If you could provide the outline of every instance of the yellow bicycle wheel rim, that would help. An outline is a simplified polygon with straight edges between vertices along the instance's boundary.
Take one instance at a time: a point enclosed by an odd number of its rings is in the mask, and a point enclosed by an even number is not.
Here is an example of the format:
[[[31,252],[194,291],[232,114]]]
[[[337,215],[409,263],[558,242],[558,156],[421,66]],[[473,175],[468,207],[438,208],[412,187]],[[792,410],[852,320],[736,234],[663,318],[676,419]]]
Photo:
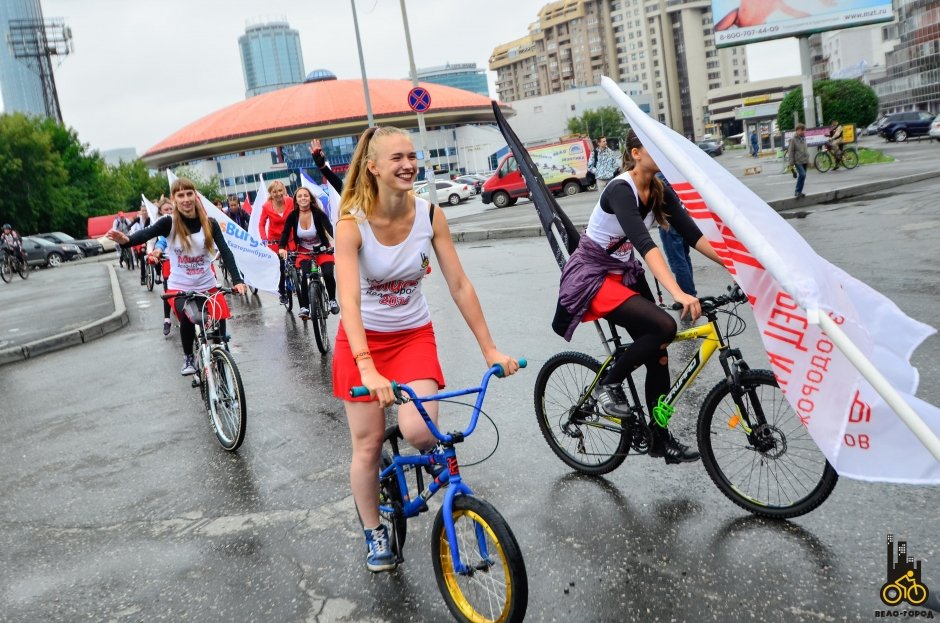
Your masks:
[[[454,512],[453,518],[456,531],[458,522],[461,518],[466,517],[483,528],[487,536],[490,545],[495,546],[506,579],[505,602],[497,619],[491,619],[480,613],[469,603],[458,583],[459,576],[454,572],[453,563],[450,547],[445,530],[439,534],[441,567],[447,589],[461,613],[472,623],[499,623],[507,620],[512,602],[513,588],[508,563],[502,546],[489,524],[476,513],[469,510],[459,510]],[[461,551],[462,560],[466,563],[469,552]]]

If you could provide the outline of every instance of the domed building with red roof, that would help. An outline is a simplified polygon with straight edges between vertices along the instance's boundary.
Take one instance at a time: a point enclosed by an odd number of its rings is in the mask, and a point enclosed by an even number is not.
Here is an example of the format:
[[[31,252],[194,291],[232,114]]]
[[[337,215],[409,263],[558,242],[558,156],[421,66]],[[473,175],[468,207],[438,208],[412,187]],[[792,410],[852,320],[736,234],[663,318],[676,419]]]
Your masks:
[[[256,191],[261,174],[266,182],[281,178],[287,186],[296,186],[297,180],[294,171],[299,168],[314,168],[308,146],[311,139],[319,139],[334,170],[341,173],[347,168],[359,134],[369,126],[362,80],[340,80],[328,70],[314,70],[303,83],[246,99],[209,114],[187,125],[150,148],[141,158],[149,167],[163,169],[186,164],[208,178],[214,175],[219,177],[227,194],[243,195]],[[424,115],[428,131],[428,157],[435,171],[457,173],[485,172],[493,168],[489,157],[506,144],[495,126],[491,100],[483,95],[433,83],[421,83],[431,96],[431,107]],[[409,80],[369,80],[369,96],[375,125],[389,125],[417,131],[417,115],[408,107],[408,95],[413,86]],[[515,113],[509,106],[501,105],[503,114],[509,117]],[[415,147],[421,151],[420,138],[415,134]]]

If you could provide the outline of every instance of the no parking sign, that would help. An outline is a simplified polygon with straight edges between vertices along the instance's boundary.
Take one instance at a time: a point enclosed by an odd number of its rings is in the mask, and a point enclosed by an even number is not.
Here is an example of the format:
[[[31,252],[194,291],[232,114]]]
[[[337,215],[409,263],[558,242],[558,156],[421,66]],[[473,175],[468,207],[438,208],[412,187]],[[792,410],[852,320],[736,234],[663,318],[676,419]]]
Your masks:
[[[418,113],[423,113],[429,110],[431,106],[431,97],[429,92],[423,87],[413,87],[408,94],[408,106],[414,111]]]

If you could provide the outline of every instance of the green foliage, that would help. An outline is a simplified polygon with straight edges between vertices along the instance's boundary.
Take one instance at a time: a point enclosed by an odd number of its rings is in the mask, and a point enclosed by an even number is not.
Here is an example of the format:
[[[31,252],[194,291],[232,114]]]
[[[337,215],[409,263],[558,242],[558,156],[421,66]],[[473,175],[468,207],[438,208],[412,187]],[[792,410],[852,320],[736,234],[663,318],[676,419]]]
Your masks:
[[[814,94],[821,98],[823,116],[820,125],[829,125],[834,118],[844,124],[853,124],[859,128],[863,128],[871,123],[877,118],[879,106],[877,96],[870,87],[856,80],[821,80],[814,83]],[[794,129],[794,112],[798,113],[799,121],[804,123],[802,86],[787,93],[781,102],[778,112],[777,121],[781,130],[785,131]]]
[[[617,139],[615,143],[622,143],[629,128],[621,112],[618,108],[612,106],[586,111],[579,117],[569,118],[567,126],[569,133],[586,135],[595,140],[601,136]]]
[[[173,171],[177,177],[184,177],[191,180],[201,194],[211,201],[220,200],[224,202],[226,198],[219,190],[220,185],[218,176],[214,175],[207,180],[190,167],[182,166]]]
[[[11,222],[23,235],[48,231],[63,231],[79,238],[87,235],[87,217],[113,214],[119,211],[131,211],[140,208],[142,194],[153,200],[170,193],[165,173],[152,175],[142,161],[122,162],[116,166],[108,166],[98,153],[81,143],[75,131],[48,119],[17,114],[2,114],[0,121],[0,222]],[[176,175],[191,178],[200,191],[211,201],[224,198],[220,192],[217,176],[206,180],[191,170],[180,169]]]

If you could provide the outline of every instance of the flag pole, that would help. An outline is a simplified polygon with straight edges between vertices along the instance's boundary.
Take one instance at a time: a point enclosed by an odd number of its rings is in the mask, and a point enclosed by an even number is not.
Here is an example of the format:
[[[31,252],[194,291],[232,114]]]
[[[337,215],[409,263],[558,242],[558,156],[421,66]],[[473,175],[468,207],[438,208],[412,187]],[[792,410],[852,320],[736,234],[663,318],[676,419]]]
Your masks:
[[[820,326],[833,342],[895,412],[903,422],[936,459],[940,462],[940,439],[924,422],[920,417],[898,393],[895,389],[833,320],[825,313],[819,313],[818,318]]]

